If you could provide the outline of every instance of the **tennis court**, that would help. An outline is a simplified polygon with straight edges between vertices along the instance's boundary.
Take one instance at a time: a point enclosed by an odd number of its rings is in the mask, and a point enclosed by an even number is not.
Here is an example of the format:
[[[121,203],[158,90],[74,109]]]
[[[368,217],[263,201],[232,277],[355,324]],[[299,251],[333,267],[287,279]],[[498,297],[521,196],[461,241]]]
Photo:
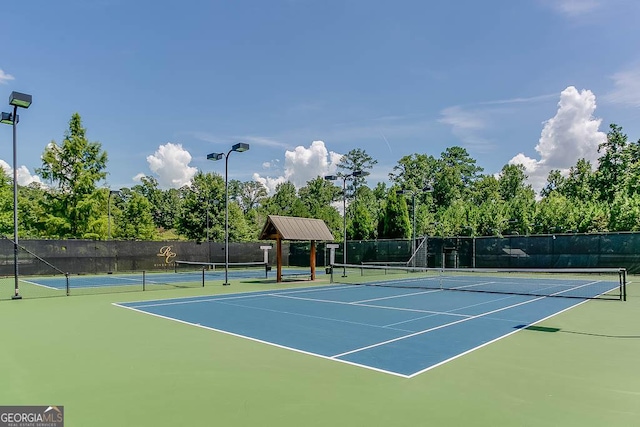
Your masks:
[[[69,275],[68,287],[77,289],[86,288],[133,287],[151,287],[165,285],[173,285],[188,284],[203,285],[209,282],[224,281],[225,277],[224,263],[189,263],[185,262],[176,267],[174,271],[166,272],[142,271],[138,272],[71,275]],[[227,275],[230,279],[266,279],[276,274],[266,269],[265,263],[235,263],[230,265]],[[60,275],[54,276],[21,278],[21,282],[34,286],[56,290],[63,290],[67,288],[67,277]],[[301,269],[284,269],[284,274],[292,275],[301,274]],[[317,274],[324,274],[324,271],[318,271]]]
[[[590,298],[598,296],[605,290],[619,289],[618,280],[605,280],[598,277],[553,279],[531,278],[506,281],[504,277],[466,276],[463,283],[456,279],[459,287],[466,289],[498,282],[498,289],[487,292],[462,292],[444,288],[428,289],[432,286],[429,278],[412,279],[409,287],[407,279],[371,280],[365,283],[375,286],[357,286],[340,284],[318,287],[115,304],[128,309],[276,346],[319,357],[399,376],[410,378],[580,304],[586,300],[581,298],[556,298],[558,293],[572,295],[571,290],[579,290]],[[533,295],[507,294],[501,288],[506,284],[523,283],[536,290]]]

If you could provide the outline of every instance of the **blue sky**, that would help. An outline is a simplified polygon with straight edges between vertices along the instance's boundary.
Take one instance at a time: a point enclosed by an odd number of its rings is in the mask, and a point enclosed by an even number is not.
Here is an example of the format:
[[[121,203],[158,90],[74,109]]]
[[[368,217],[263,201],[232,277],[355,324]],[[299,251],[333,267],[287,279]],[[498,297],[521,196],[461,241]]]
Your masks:
[[[235,1],[31,0],[4,4],[0,34],[5,42],[0,53],[0,101],[13,90],[33,94],[33,107],[22,112],[18,132],[18,161],[22,183],[32,180],[47,142],[61,142],[72,113],[80,112],[90,140],[99,141],[109,157],[107,187],[132,187],[140,174],[156,176],[164,188],[182,186],[198,170],[224,173],[224,163],[205,160],[209,152],[226,151],[236,142],[249,142],[251,151],[231,154],[229,179],[260,180],[272,188],[287,178],[299,186],[315,176],[333,172],[339,155],[360,147],[378,161],[368,184],[383,181],[400,158],[417,152],[437,156],[449,146],[464,146],[486,173],[496,173],[508,162],[519,161],[526,165],[533,184],[540,188],[550,168],[566,170],[580,158],[597,159],[597,146],[611,122],[621,125],[632,140],[640,139],[640,32],[636,30],[640,3],[634,0],[452,0],[447,2],[348,0],[241,0]],[[11,167],[11,128],[0,128],[0,158]]]

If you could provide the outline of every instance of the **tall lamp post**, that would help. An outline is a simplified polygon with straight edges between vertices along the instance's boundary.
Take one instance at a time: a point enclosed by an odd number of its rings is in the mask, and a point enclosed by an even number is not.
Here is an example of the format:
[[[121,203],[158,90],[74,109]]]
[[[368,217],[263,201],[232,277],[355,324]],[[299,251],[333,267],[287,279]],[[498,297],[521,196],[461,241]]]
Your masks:
[[[412,256],[413,263],[415,267],[415,257],[414,259],[416,248],[416,219],[415,215],[416,209],[416,204],[415,197],[418,192],[411,190],[397,190],[395,194],[402,195],[411,194],[412,204]],[[433,191],[432,187],[428,185],[421,189],[420,192],[431,192]]]
[[[229,256],[229,229],[228,216],[229,212],[228,207],[228,163],[229,155],[233,152],[243,152],[249,150],[249,144],[243,143],[237,143],[226,153],[211,153],[207,155],[207,159],[216,161],[225,158],[225,280],[223,284],[225,286],[230,285],[228,278]]]
[[[347,245],[346,222],[346,182],[349,178],[353,178],[362,176],[366,176],[370,173],[360,170],[356,170],[349,174],[328,175],[324,177],[325,180],[334,181],[341,178],[343,181],[343,264],[345,265],[343,268],[343,277],[347,277],[346,273],[347,255]]]
[[[18,200],[17,171],[17,124],[19,120],[17,113],[18,107],[28,109],[32,102],[32,95],[21,93],[13,91],[10,95],[9,100],[9,104],[13,106],[13,113],[2,113],[0,119],[0,123],[9,124],[13,126],[13,215],[14,237],[14,278],[15,282],[13,299],[21,299],[19,292],[18,250],[19,252],[18,235]]]

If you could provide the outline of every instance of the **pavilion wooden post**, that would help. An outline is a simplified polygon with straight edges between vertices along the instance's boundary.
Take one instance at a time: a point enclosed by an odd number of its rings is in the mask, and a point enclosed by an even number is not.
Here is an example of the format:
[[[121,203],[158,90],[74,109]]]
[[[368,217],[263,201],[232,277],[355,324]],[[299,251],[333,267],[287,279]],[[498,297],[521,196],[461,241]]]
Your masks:
[[[315,240],[311,240],[310,245],[310,266],[311,272],[310,278],[311,280],[315,280],[316,263],[316,244]]]
[[[277,244],[277,281],[278,283],[282,281],[282,245],[280,236],[277,236],[276,240]]]

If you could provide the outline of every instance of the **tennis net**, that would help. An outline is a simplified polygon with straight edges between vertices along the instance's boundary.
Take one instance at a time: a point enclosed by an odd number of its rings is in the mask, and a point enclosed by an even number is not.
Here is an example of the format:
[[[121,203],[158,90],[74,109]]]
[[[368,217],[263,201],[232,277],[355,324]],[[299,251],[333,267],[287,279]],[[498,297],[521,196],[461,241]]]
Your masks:
[[[247,278],[248,277],[263,277],[268,278],[268,273],[271,269],[267,262],[239,262],[226,264],[223,262],[205,262],[183,261],[174,261],[174,266],[175,272],[186,275],[203,274],[207,277],[218,278],[225,272],[225,266],[228,267],[227,271],[231,277]]]
[[[626,300],[627,273],[624,268],[573,269],[522,269],[436,268],[335,264],[331,267],[331,282],[335,283],[389,287],[449,290],[522,295],[595,299],[609,299]]]

